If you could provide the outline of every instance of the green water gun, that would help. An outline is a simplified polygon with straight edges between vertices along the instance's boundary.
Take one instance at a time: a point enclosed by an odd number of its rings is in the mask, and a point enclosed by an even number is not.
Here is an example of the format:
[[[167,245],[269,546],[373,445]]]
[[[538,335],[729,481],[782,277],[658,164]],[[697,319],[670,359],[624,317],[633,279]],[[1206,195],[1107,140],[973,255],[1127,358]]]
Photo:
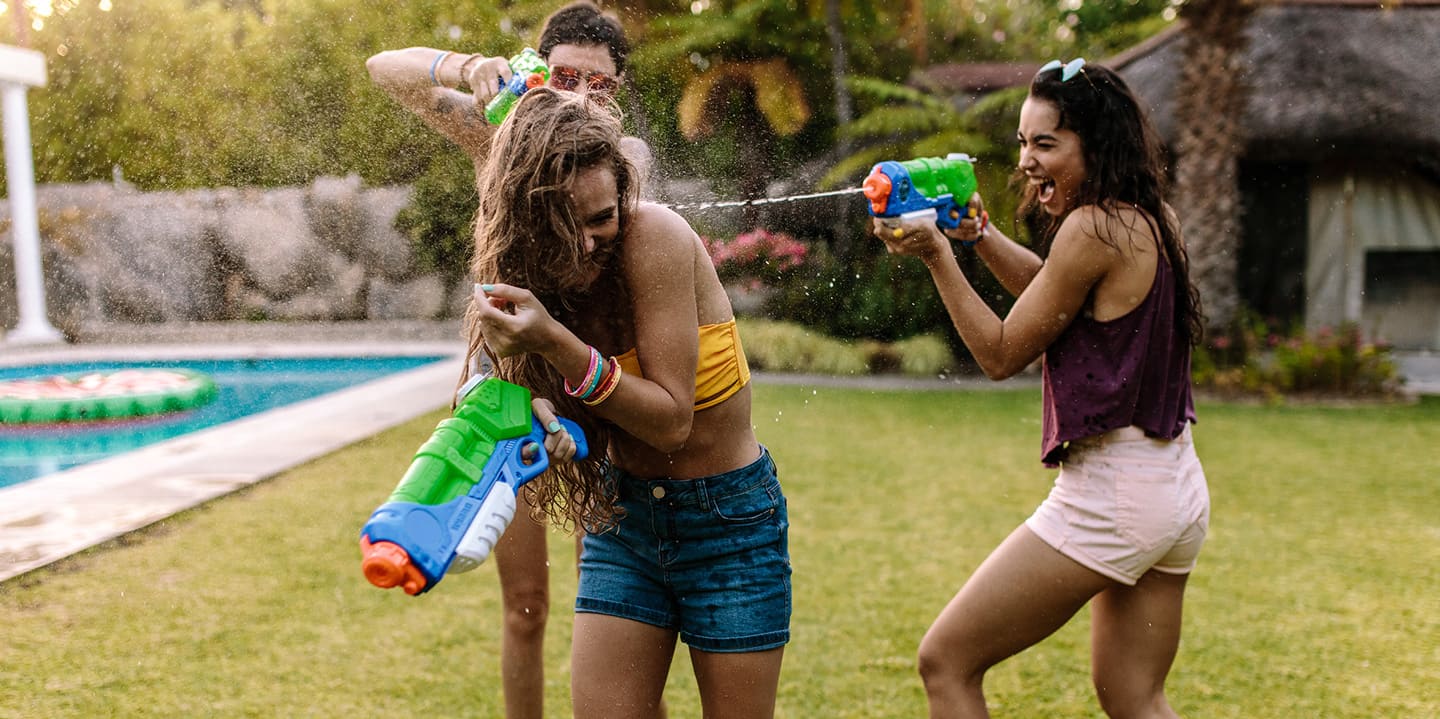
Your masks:
[[[486,120],[492,125],[499,125],[509,114],[520,97],[528,90],[545,84],[549,78],[549,69],[545,62],[534,49],[528,47],[507,61],[513,73],[509,82],[503,85],[495,96],[490,100],[485,109]]]

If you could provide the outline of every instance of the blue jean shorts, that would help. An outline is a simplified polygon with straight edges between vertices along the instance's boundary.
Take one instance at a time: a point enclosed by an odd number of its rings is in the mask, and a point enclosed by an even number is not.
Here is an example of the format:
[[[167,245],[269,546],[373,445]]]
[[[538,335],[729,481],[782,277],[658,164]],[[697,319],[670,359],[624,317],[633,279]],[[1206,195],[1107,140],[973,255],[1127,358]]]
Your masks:
[[[641,479],[612,467],[610,471],[625,515],[613,529],[583,537],[575,612],[615,616],[673,630],[691,648],[709,652],[754,652],[778,648],[788,642],[792,600],[786,500],[780,488],[777,470],[768,452],[762,447],[760,457],[747,467],[700,479]]]

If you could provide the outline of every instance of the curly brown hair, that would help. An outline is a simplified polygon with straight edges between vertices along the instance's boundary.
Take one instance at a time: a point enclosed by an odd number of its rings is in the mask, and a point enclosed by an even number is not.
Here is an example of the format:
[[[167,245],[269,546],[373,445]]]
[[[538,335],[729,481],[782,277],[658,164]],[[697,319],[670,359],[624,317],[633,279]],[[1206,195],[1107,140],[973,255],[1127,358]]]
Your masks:
[[[620,114],[611,101],[540,87],[527,91],[496,133],[480,177],[472,276],[481,282],[501,282],[529,289],[557,321],[579,334],[578,327],[599,328],[605,337],[579,337],[592,345],[620,337],[632,322],[633,310],[620,263],[619,249],[637,201],[636,171],[621,150],[622,125]],[[560,415],[576,421],[584,431],[590,448],[587,460],[554,465],[544,476],[524,485],[537,515],[563,526],[599,530],[612,524],[617,516],[616,498],[606,483],[604,465],[614,426],[588,412],[584,405],[563,391],[564,377],[535,353],[497,359],[485,344],[473,297],[465,319],[469,347],[461,384],[469,378],[471,359],[485,352],[499,378],[529,388],[534,396],[552,400]],[[616,247],[587,254],[583,248],[582,224],[570,191],[580,172],[604,166],[615,172],[620,220]],[[598,261],[601,278],[586,284]]]

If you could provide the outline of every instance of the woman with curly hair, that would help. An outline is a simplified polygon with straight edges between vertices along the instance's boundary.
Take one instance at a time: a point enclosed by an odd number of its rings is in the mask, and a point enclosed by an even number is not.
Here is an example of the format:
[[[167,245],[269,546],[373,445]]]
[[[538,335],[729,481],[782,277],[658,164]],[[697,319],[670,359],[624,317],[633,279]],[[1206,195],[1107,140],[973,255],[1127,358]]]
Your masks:
[[[572,652],[572,699],[575,717],[655,717],[678,638],[688,644],[706,717],[772,717],[791,607],[787,509],[774,464],[752,431],[750,375],[728,299],[699,237],[682,218],[663,206],[637,201],[635,169],[621,149],[621,124],[614,106],[542,87],[525,94],[498,132],[481,174],[474,276],[479,283],[467,319],[471,354],[488,353],[500,377],[532,389],[540,420],[555,430],[545,444],[558,458],[573,456],[573,442],[552,419],[557,414],[574,419],[586,431],[591,457],[583,462],[557,462],[546,476],[527,485],[533,506],[557,523],[584,527]]]

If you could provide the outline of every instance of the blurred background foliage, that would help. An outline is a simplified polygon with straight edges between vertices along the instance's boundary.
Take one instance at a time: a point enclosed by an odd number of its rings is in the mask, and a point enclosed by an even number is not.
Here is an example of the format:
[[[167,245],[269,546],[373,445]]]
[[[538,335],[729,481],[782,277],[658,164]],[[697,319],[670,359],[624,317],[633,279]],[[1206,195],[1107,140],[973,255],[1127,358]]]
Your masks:
[[[536,42],[539,24],[565,0],[478,3],[407,0],[1,0],[0,43],[32,48],[46,54],[49,84],[28,93],[37,183],[123,180],[145,191],[202,187],[302,185],[319,176],[357,174],[369,185],[414,184],[417,195],[398,222],[436,270],[461,263],[475,203],[473,170],[454,149],[371,85],[363,61],[379,50],[419,45],[506,56]],[[601,3],[622,18],[634,48],[623,102],[631,131],[651,144],[661,177],[699,179],[719,198],[759,197],[778,185],[789,193],[856,186],[874,161],[961,152],[976,156],[982,191],[993,218],[1012,217],[1014,198],[1004,189],[1015,161],[1014,129],[1024,88],[996,93],[964,107],[906,84],[915,71],[935,64],[986,62],[1040,63],[1054,57],[1105,58],[1168,26],[1181,0],[912,0],[637,0]],[[692,217],[701,234],[736,234],[766,226],[810,245],[805,266],[787,273],[764,311],[774,319],[804,323],[835,337],[888,341],[941,331],[960,350],[928,276],[918,263],[895,261],[869,236],[863,204],[857,195],[838,216],[825,205],[769,217],[750,208],[723,222]],[[992,285],[981,290],[1002,311],[1010,299]],[[1010,235],[1025,241],[1023,227],[999,220]]]

